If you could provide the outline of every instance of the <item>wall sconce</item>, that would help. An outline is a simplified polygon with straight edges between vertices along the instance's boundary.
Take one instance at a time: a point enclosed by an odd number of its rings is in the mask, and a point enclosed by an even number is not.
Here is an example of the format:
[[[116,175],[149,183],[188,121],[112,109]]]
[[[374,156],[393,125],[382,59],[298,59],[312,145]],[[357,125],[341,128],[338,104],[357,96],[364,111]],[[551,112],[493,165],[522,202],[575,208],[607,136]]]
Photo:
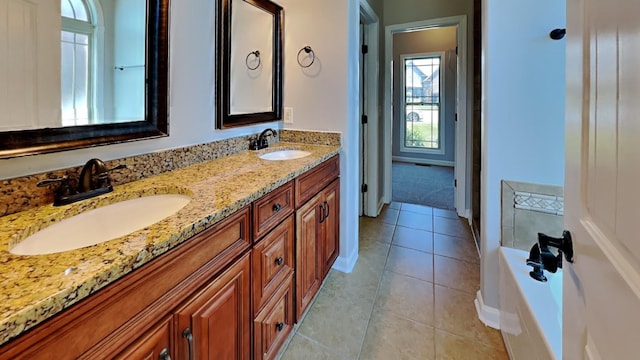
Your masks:
[[[309,46],[305,46],[298,51],[297,58],[298,64],[303,68],[307,68],[311,66],[314,63],[315,59],[315,54],[311,47]],[[308,64],[304,65],[303,60],[306,58],[311,58],[311,60]],[[301,60],[301,55],[303,52],[306,53],[306,56],[303,56]]]

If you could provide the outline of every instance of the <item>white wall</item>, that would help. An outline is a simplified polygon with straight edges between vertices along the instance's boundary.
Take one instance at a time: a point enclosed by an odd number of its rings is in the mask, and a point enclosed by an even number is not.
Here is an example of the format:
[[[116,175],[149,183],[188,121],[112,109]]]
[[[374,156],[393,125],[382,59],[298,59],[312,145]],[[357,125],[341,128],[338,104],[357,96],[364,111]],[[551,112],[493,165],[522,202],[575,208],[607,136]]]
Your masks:
[[[482,50],[483,72],[482,116],[482,179],[481,244],[482,248],[481,289],[484,304],[497,309],[499,303],[498,290],[498,248],[500,244],[500,182],[502,179],[563,186],[564,178],[564,134],[565,48],[564,40],[556,41],[550,39],[548,35],[551,30],[565,27],[565,0],[542,0],[530,2],[516,2],[508,0],[483,0],[483,41]]]
[[[340,255],[335,267],[348,272],[355,265],[358,249],[358,197],[359,193],[358,176],[358,90],[358,38],[359,0],[327,0],[323,1],[305,0],[279,0],[285,10],[284,83],[284,107],[293,107],[294,121],[292,125],[286,123],[286,128],[324,131],[342,131],[343,151],[341,155],[341,217],[340,230],[341,234]],[[308,45],[314,50],[316,58],[311,67],[304,69],[298,65],[296,57],[300,49]]]
[[[343,132],[343,150],[341,158],[341,247],[337,267],[349,271],[357,259],[358,229],[358,187],[357,180],[358,158],[357,148],[358,130],[358,30],[359,9],[358,0],[328,0],[320,2],[312,0],[281,0],[276,2],[285,8],[284,30],[285,34],[284,60],[284,104],[294,108],[294,124],[287,127],[295,129]],[[0,180],[67,167],[81,165],[90,158],[96,157],[107,160],[207,142],[237,136],[256,133],[267,127],[280,127],[281,123],[271,123],[226,130],[214,130],[215,98],[215,49],[214,45],[215,23],[215,1],[182,0],[171,2],[170,30],[170,137],[11,159],[0,160]],[[305,74],[296,61],[297,50],[306,45],[311,45],[317,56],[315,65]]]

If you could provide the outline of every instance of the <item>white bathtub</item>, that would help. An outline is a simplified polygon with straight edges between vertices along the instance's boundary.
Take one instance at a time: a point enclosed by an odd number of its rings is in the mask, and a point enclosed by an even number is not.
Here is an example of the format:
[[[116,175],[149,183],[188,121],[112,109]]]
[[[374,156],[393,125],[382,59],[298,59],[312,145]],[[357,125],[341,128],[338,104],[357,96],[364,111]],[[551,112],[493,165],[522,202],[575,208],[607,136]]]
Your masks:
[[[533,268],[525,264],[529,252],[511,248],[501,247],[500,252],[500,325],[503,338],[511,359],[515,360],[526,359],[553,359],[558,360],[562,358],[562,270],[560,269],[554,274],[545,271],[548,282],[540,282],[530,277],[529,273]]]

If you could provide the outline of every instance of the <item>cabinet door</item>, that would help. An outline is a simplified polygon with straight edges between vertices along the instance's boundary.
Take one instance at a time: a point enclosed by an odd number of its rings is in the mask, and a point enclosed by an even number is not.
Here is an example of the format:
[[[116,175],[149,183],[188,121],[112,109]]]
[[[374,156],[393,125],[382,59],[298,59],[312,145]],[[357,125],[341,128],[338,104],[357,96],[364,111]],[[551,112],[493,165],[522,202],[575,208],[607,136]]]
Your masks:
[[[297,319],[299,319],[308,306],[321,285],[323,274],[323,266],[321,242],[322,235],[322,227],[320,221],[322,215],[323,207],[322,194],[318,194],[297,211],[296,216],[296,306]]]
[[[290,274],[277,290],[272,298],[266,303],[264,308],[256,316],[254,323],[254,360],[270,360],[275,358],[280,348],[293,328],[293,322],[294,318],[293,309],[293,287],[292,274]]]
[[[323,277],[325,277],[339,254],[339,211],[340,207],[339,198],[339,179],[336,179],[323,191],[324,195],[324,203],[323,201],[324,210],[322,226],[324,227],[323,232],[324,236],[322,240],[323,256]]]
[[[250,280],[250,263],[249,254],[246,254],[220,275],[215,278],[211,283],[185,303],[175,314],[176,327],[178,332],[177,351],[177,359],[249,359],[251,351]]]
[[[141,337],[132,344],[128,346],[126,350],[119,354],[115,359],[120,360],[170,360],[171,358],[170,346],[172,330],[172,325],[171,318],[167,318],[161,322],[149,331],[146,335]]]

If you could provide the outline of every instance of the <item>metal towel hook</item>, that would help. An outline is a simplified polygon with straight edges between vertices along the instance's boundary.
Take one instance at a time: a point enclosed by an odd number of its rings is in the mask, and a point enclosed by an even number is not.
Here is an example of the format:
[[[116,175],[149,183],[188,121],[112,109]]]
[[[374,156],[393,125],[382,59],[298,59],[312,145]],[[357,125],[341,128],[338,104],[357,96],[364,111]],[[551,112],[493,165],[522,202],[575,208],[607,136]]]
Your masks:
[[[246,65],[249,70],[255,70],[261,65],[260,52],[259,50],[255,50],[257,51],[250,52],[247,56],[245,60]],[[256,63],[255,67],[251,67],[250,62],[250,58],[252,54],[255,58],[251,63],[255,63],[257,59],[257,65]]]
[[[315,53],[311,47],[309,46],[305,46],[298,51],[297,58],[298,64],[303,68],[307,68],[311,66],[314,63],[315,59]],[[306,57],[310,57],[311,59],[310,63],[306,65],[303,64],[301,60],[301,56],[299,55],[301,55],[303,51],[308,55]]]
[[[551,39],[555,40],[559,40],[564,38],[566,34],[566,29],[564,28],[561,29],[559,28],[552,30],[549,35]]]

